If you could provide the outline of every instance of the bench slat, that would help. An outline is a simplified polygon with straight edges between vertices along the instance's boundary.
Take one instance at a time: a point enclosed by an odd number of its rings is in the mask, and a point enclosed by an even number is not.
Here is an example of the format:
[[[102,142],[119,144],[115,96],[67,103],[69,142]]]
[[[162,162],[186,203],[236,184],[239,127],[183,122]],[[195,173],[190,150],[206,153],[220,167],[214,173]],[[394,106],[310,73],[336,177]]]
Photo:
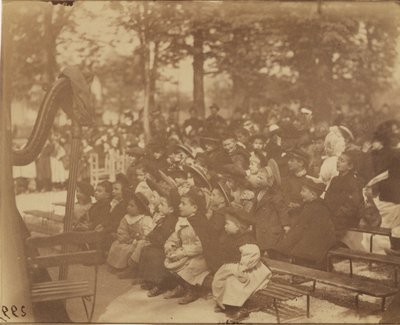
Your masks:
[[[283,291],[289,292],[296,295],[296,297],[300,297],[300,296],[309,294],[309,293],[303,290],[302,290],[288,286],[283,285],[272,282],[271,281],[268,285],[269,287],[278,288]]]
[[[400,257],[384,255],[380,254],[366,252],[348,249],[342,248],[337,248],[339,249],[330,250],[328,253],[329,256],[347,257],[356,259],[360,259],[369,261],[374,262],[378,262],[386,264],[395,265],[400,265]]]
[[[259,291],[259,293],[265,296],[267,296],[275,298],[282,300],[288,300],[288,298],[287,296],[280,293],[278,293],[272,290],[270,290],[267,288],[264,289]]]
[[[34,289],[34,288],[51,287],[63,286],[63,285],[71,283],[77,284],[81,284],[88,283],[88,281],[76,281],[64,280],[59,280],[61,281],[42,282],[32,284],[31,288]]]
[[[85,290],[89,288],[89,284],[87,282],[86,284],[80,285],[75,285],[60,287],[39,288],[35,288],[31,289],[31,293],[34,294],[46,292],[54,292],[59,291],[57,292],[65,291],[70,290],[68,291],[75,290]]]
[[[103,259],[99,251],[93,250],[88,251],[84,251],[72,253],[58,254],[46,256],[40,256],[28,258],[28,262],[33,266],[43,267],[43,268],[75,264],[94,263],[98,263]]]
[[[57,293],[49,295],[50,294],[40,295],[31,295],[32,302],[39,302],[48,301],[61,300],[73,298],[76,298],[84,296],[93,296],[94,294],[92,290],[80,290],[82,291],[71,292],[61,293]]]
[[[359,232],[372,234],[377,235],[390,236],[391,234],[391,229],[389,228],[377,227],[359,226],[358,227],[354,227],[346,229],[349,231]]]
[[[269,293],[283,295],[281,296],[285,297],[285,300],[290,300],[298,297],[298,296],[290,292],[286,292],[278,289],[277,288],[273,288],[269,287],[271,288],[266,288],[266,292]]]
[[[308,268],[301,266],[275,260],[268,258],[263,258],[263,262],[273,271],[284,274],[294,275],[303,277],[318,281],[318,282],[354,291],[358,293],[381,298],[391,296],[397,293],[398,289],[385,286],[381,284],[366,280],[351,278],[345,275],[336,274]]]

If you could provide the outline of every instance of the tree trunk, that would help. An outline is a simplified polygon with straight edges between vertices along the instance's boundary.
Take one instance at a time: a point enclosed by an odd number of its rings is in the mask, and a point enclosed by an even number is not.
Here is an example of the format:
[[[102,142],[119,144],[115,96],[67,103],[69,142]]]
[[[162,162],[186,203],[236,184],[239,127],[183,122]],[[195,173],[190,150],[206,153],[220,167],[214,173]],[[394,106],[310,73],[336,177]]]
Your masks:
[[[56,36],[53,32],[53,6],[48,6],[44,13],[44,29],[45,51],[46,60],[45,71],[45,87],[48,88],[53,82],[55,78],[57,66],[56,59],[56,39],[55,41]]]
[[[149,111],[151,112],[155,107],[155,101],[156,87],[157,75],[159,56],[159,44],[157,41],[154,46],[153,56],[153,60],[149,60],[153,62],[150,68],[149,77]],[[149,58],[151,58],[151,54],[149,51]]]
[[[150,107],[151,101],[150,68],[150,53],[149,44],[146,42],[144,45],[144,56],[143,54],[144,60],[144,99],[143,120],[143,124],[145,139],[145,143],[147,144],[151,137],[149,118]]]
[[[196,112],[198,117],[205,117],[204,89],[204,62],[203,47],[204,39],[203,30],[199,28],[195,28],[193,35],[194,40],[193,47],[193,106]]]
[[[231,76],[232,80],[232,104],[233,110],[231,111],[232,115],[235,111],[244,111],[243,110],[247,94],[246,86],[242,78],[237,75],[234,74]]]

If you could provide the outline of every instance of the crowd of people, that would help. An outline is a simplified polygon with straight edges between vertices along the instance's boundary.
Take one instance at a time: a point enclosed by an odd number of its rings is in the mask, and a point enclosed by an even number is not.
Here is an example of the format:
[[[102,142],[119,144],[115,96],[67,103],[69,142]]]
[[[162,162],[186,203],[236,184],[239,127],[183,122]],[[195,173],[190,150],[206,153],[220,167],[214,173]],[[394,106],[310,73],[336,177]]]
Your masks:
[[[347,239],[347,229],[360,225],[392,227],[392,248],[388,248],[387,253],[399,254],[400,216],[398,209],[400,202],[400,123],[396,120],[389,120],[379,124],[374,133],[368,134],[375,126],[376,120],[367,115],[349,117],[338,114],[333,124],[315,122],[312,110],[304,107],[296,111],[274,107],[255,111],[250,115],[227,120],[220,116],[218,105],[212,105],[210,115],[205,119],[198,118],[192,109],[190,118],[181,125],[164,120],[160,112],[155,112],[151,121],[152,139],[145,146],[140,127],[127,112],[124,125],[106,135],[102,135],[88,145],[94,150],[102,146],[104,153],[113,149],[124,150],[130,157],[130,164],[125,173],[116,174],[115,180],[99,182],[94,189],[82,174],[78,183],[73,225],[76,231],[94,230],[104,233],[103,248],[110,270],[122,278],[133,278],[152,297],[163,294],[166,299],[179,297],[179,304],[186,304],[194,301],[210,288],[216,303],[216,311],[224,312],[233,319],[240,320],[248,315],[245,304],[249,297],[267,285],[272,273],[262,261],[263,256],[279,259],[289,259],[294,263],[320,269],[326,267],[326,256],[329,249],[338,246],[351,246]],[[106,147],[107,139],[111,139],[111,147]]]

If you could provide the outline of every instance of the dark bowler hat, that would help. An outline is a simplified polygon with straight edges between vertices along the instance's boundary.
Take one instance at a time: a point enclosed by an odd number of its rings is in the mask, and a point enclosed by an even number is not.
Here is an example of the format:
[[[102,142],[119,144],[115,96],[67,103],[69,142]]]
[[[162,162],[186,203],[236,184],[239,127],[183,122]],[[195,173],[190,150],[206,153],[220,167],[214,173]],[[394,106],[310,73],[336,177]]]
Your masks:
[[[255,221],[251,214],[249,213],[244,209],[230,206],[230,207],[223,208],[220,210],[226,218],[227,218],[237,223],[238,222],[246,227],[247,227],[255,223]]]
[[[218,189],[222,194],[224,198],[226,206],[231,206],[231,201],[233,201],[233,198],[228,187],[225,184],[224,180],[219,180],[216,178],[215,177],[212,181],[212,186],[213,184],[214,189]]]
[[[219,106],[214,103],[210,106],[210,109],[217,109],[219,111],[220,110]]]
[[[290,158],[291,157],[298,159],[304,162],[306,166],[307,165],[308,165],[310,159],[309,154],[300,149],[295,148],[295,149],[290,150],[287,152],[287,156]]]
[[[180,151],[184,152],[189,156],[192,158],[194,158],[194,154],[191,149],[187,146],[182,144],[175,144],[177,145],[173,145],[167,149],[169,154],[176,153],[180,152]]]
[[[184,169],[190,173],[194,180],[196,186],[206,188],[211,191],[212,189],[212,187],[208,179],[206,174],[199,168],[194,166],[185,165],[184,168]]]
[[[323,183],[312,178],[308,177],[306,177],[305,182],[304,180],[303,186],[314,192],[319,196],[325,191],[326,185]]]

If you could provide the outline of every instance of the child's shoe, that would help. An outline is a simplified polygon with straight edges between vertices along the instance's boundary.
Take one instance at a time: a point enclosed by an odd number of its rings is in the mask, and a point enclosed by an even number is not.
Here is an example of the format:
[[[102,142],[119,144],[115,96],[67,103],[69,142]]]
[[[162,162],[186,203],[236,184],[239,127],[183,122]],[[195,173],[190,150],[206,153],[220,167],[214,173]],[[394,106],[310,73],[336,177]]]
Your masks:
[[[164,299],[169,299],[176,298],[184,296],[186,291],[184,287],[180,285],[178,285],[173,289],[169,291],[164,295]]]
[[[149,297],[153,297],[158,296],[166,291],[162,289],[157,286],[154,287],[147,292],[147,296]]]
[[[189,288],[186,293],[178,302],[178,303],[184,305],[182,304],[187,304],[193,302],[199,298],[199,294],[197,290],[194,288]]]
[[[250,314],[246,308],[239,308],[236,310],[231,310],[228,317],[229,317],[228,323],[238,323],[245,319],[249,317]]]

